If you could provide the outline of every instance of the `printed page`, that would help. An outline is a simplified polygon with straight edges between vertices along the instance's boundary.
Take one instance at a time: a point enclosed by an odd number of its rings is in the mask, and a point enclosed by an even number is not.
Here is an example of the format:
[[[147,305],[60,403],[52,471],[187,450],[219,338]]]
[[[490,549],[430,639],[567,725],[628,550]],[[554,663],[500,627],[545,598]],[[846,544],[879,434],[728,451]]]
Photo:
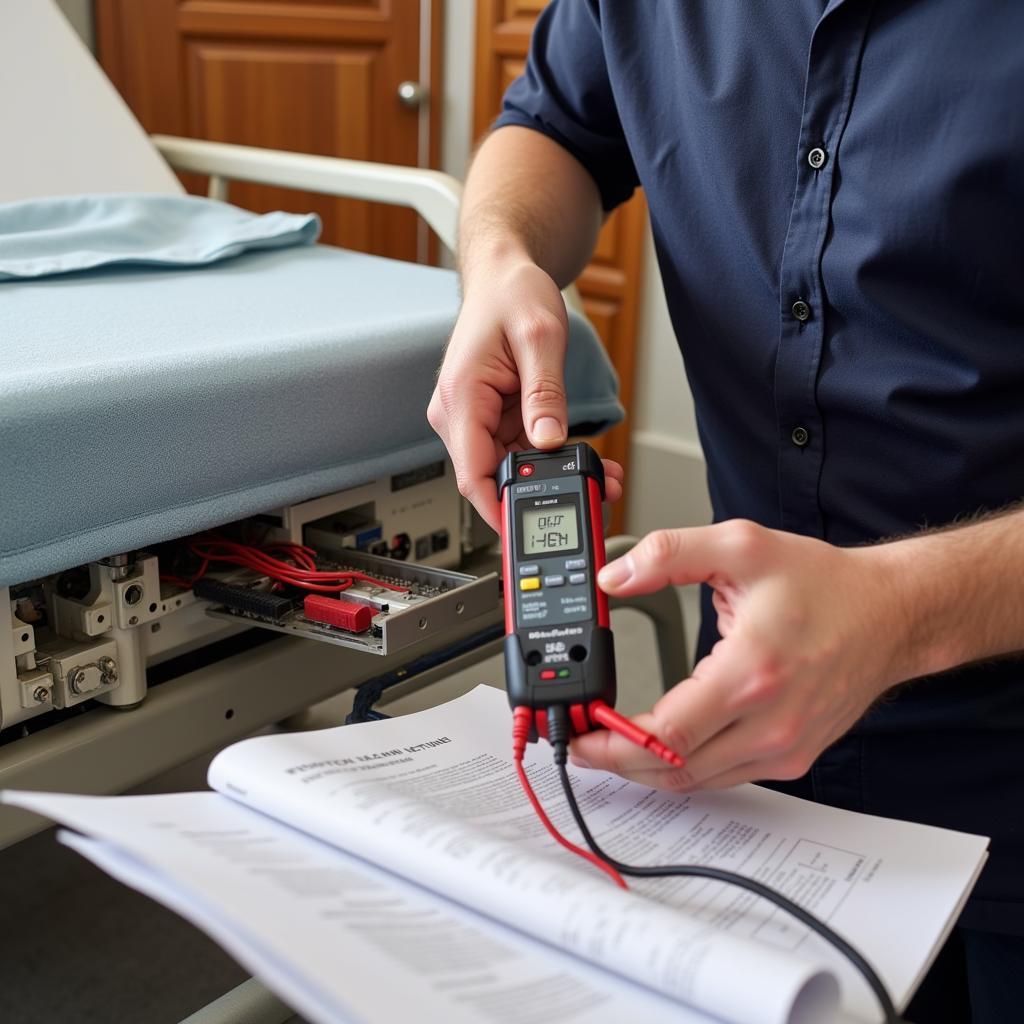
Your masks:
[[[337,1024],[342,1021],[389,1022],[409,1019],[467,1024],[548,1024],[553,1019],[576,1024],[620,1024],[636,1015],[659,1024],[711,1024],[711,1019],[515,932],[214,793],[119,797],[90,797],[10,792],[4,798],[84,832],[88,838],[64,832],[61,839],[107,872],[194,922],[306,1019],[317,1024]]]
[[[827,986],[816,969],[826,963],[840,979],[844,1012],[867,1021],[881,1013],[865,982],[830,946],[771,906],[733,887],[692,879],[635,880],[626,894],[548,839],[519,791],[510,756],[510,716],[504,694],[483,686],[459,700],[406,718],[310,733],[255,738],[227,749],[211,765],[211,786],[492,916],[725,1019],[749,1021],[786,1020],[801,992],[823,998]],[[601,772],[572,770],[582,805],[599,842],[622,861],[648,864],[692,861],[733,870],[771,884],[824,919],[869,957],[899,1004],[906,1002],[969,891],[985,858],[985,838],[835,810],[754,787],[690,796],[661,793]],[[528,747],[528,770],[549,813],[568,836],[576,835],[544,743]],[[736,985],[736,964],[743,964],[744,985]]]
[[[753,1024],[797,1020],[807,1006],[810,1020],[828,1021],[838,1001],[836,984],[812,958],[723,933],[704,922],[611,886],[602,873],[563,852],[542,830],[522,796],[508,758],[494,752],[508,749],[508,712],[501,693],[481,690],[455,703],[405,719],[314,734],[274,736],[268,745],[249,740],[218,756],[210,770],[211,786],[461,903],[720,1018]],[[736,964],[741,964],[749,984],[736,985]]]

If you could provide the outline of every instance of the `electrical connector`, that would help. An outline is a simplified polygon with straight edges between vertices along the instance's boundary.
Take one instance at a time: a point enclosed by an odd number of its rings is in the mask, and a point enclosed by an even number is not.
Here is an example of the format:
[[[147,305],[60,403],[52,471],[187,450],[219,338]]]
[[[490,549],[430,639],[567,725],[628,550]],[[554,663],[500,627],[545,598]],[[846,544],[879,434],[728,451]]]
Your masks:
[[[316,622],[323,623],[355,633],[363,633],[371,627],[374,612],[369,606],[332,597],[312,593],[304,598],[304,613],[306,618]]]
[[[567,709],[561,705],[550,705],[547,710],[547,739],[553,750],[555,765],[564,765],[567,759],[570,734],[570,723]]]
[[[275,621],[279,621],[294,610],[295,603],[291,598],[254,589],[230,585],[211,578],[201,578],[191,585],[196,597],[219,604],[234,612],[242,612]]]
[[[514,709],[513,716],[513,758],[518,762],[522,761],[533,723],[533,712],[527,706],[519,706]]]

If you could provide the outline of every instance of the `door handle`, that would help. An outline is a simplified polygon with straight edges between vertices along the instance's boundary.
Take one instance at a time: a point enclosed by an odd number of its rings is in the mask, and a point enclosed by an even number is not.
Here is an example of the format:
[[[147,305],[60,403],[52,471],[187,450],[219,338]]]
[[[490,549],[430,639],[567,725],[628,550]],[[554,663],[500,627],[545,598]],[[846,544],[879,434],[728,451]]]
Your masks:
[[[419,82],[407,80],[399,84],[397,92],[399,101],[407,108],[416,109],[425,103],[428,97],[428,88]]]

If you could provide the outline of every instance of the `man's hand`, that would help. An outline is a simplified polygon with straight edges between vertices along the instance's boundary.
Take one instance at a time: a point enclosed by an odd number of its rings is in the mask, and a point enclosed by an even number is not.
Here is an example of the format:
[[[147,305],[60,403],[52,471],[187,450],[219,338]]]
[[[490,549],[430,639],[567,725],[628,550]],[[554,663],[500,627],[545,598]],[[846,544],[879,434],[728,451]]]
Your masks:
[[[474,156],[461,207],[458,252],[464,300],[428,410],[428,419],[449,450],[460,490],[495,531],[499,529],[499,508],[493,475],[506,452],[532,447],[550,449],[566,443],[568,420],[563,376],[567,341],[567,315],[559,288],[576,279],[591,255],[604,217],[598,188],[587,170],[566,150],[542,133],[518,126],[505,126],[491,133]],[[615,463],[605,462],[607,497],[614,502],[621,494],[622,469]]]
[[[568,417],[564,384],[564,367],[567,338],[567,314],[558,286],[543,270],[526,260],[512,260],[474,276],[471,290],[467,292],[428,410],[428,419],[446,445],[454,466],[460,491],[496,531],[499,523],[499,509],[493,475],[505,453],[531,447],[551,449],[567,442]],[[605,461],[607,498],[613,502],[621,496],[622,468],[616,463]]]
[[[748,780],[797,778],[807,772],[817,755],[847,731],[884,690],[914,673],[903,655],[909,622],[905,594],[898,584],[899,573],[882,547],[845,549],[796,535],[770,530],[745,521],[732,521],[709,527],[661,531],[648,535],[630,553],[605,567],[598,579],[603,590],[616,596],[649,593],[671,584],[708,583],[713,589],[721,640],[695,668],[691,677],[677,685],[636,721],[686,759],[685,768],[674,769],[615,734],[602,731],[576,738],[571,745],[575,761],[658,787],[679,790],[728,787]]]

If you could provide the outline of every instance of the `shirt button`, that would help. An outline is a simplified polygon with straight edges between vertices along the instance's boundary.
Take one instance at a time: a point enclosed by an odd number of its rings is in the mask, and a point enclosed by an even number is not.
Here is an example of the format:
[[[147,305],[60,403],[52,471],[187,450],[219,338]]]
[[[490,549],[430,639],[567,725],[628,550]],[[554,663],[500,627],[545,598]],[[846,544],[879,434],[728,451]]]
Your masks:
[[[808,162],[812,169],[817,170],[823,167],[827,159],[827,153],[822,147],[815,147],[809,151],[807,158]]]
[[[809,440],[809,433],[805,427],[798,426],[793,429],[791,435],[791,439],[794,444],[799,447],[805,446]]]
[[[792,304],[791,311],[795,319],[802,323],[810,319],[811,311],[810,307],[803,299],[798,299]]]

